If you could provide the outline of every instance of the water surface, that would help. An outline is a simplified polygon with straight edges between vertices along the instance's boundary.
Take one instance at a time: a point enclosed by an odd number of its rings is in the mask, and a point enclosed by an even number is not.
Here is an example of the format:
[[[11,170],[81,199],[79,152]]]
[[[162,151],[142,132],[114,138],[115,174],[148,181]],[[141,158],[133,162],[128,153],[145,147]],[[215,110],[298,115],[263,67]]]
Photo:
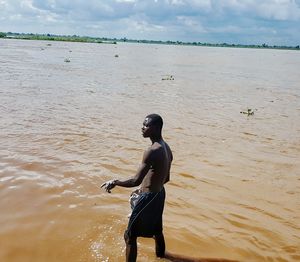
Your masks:
[[[164,226],[167,248],[170,252],[197,257],[232,259],[243,261],[300,261],[300,84],[300,52],[285,50],[263,50],[132,44],[104,45],[98,44],[10,40],[0,40],[0,212],[0,261],[124,261],[123,232],[127,223],[129,189],[117,188],[110,195],[99,189],[99,185],[108,179],[129,177],[134,174],[141,160],[144,149],[151,144],[142,137],[140,129],[144,116],[153,112],[161,114],[165,121],[164,136],[174,153],[171,182],[166,186],[167,199],[164,217]],[[153,239],[139,239],[139,261],[155,261]],[[254,116],[240,114],[248,108],[254,109]],[[163,81],[164,75],[173,75],[175,79]],[[69,57],[69,64],[63,61]]]

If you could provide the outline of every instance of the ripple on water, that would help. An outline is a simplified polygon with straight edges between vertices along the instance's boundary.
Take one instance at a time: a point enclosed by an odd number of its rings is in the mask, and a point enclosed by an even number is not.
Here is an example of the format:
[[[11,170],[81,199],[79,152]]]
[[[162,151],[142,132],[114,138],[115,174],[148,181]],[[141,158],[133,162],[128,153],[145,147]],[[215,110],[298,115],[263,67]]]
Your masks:
[[[58,257],[65,261],[122,261],[124,257],[123,231],[127,223],[129,189],[115,188],[112,194],[107,194],[98,187],[107,179],[132,176],[141,160],[143,152],[151,143],[141,137],[140,128],[144,116],[154,111],[164,115],[164,135],[174,152],[171,181],[167,186],[167,200],[165,214],[165,232],[168,249],[184,254],[235,259],[242,261],[300,261],[297,249],[299,242],[299,167],[300,139],[298,58],[293,51],[285,52],[273,50],[198,48],[157,45],[105,45],[53,42],[48,47],[46,42],[6,40],[0,39],[1,71],[0,142],[1,234],[0,261],[8,261],[6,254],[36,261],[55,261]],[[140,242],[141,260],[154,261],[153,242]],[[249,107],[258,109],[253,118],[240,115],[240,109]],[[161,81],[161,76],[171,72],[175,81]],[[62,57],[69,56],[72,49],[71,64],[63,63]],[[264,61],[264,68],[257,61],[258,56]],[[117,49],[121,59],[113,59]]]

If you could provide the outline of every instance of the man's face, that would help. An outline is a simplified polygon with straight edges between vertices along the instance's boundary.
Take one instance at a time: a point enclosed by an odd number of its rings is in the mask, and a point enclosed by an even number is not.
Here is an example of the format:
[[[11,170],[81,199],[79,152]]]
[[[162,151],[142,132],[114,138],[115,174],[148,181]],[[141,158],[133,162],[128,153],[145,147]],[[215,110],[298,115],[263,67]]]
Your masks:
[[[142,130],[141,128],[143,137],[150,137],[153,132],[154,128],[153,124],[152,126],[151,123],[151,118],[145,118],[144,122],[143,123]]]

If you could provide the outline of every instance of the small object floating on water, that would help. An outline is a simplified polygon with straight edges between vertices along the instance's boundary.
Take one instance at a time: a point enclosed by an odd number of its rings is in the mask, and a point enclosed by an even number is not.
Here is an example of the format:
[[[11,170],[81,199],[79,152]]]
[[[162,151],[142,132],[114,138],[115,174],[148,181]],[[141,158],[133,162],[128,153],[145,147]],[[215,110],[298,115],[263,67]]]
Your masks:
[[[163,75],[162,80],[174,80],[174,76],[172,75],[165,75],[167,76],[164,76]]]
[[[53,44],[48,43],[47,46],[51,46]]]
[[[69,50],[69,52],[72,52],[72,50]]]
[[[246,116],[254,115],[254,110],[250,108],[248,108],[247,111],[242,111],[239,113],[244,114],[248,115]],[[255,110],[257,110],[256,108]]]
[[[69,63],[70,61],[70,59],[69,58],[65,58],[64,61],[64,62]]]
[[[117,54],[114,56],[117,58],[120,56]]]

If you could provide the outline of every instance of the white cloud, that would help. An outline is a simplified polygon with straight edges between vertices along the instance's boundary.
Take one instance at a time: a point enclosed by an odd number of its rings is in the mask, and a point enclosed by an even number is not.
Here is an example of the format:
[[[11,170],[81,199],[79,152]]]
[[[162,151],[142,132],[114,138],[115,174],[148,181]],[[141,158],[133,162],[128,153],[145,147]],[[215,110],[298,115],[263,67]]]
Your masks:
[[[237,33],[241,33],[243,29],[237,26],[231,25],[225,25],[227,26],[223,26],[213,27],[209,28],[208,31],[214,33],[232,33],[236,34]]]
[[[235,14],[246,15],[250,15],[272,20],[300,20],[300,10],[299,1],[291,0],[266,0],[262,1],[256,0],[258,1],[248,0],[230,0],[224,1],[218,0],[212,1],[216,9],[221,10],[225,13],[227,11],[232,12]]]
[[[8,31],[47,32],[61,34],[80,34],[97,36],[130,37],[137,39],[142,38],[153,39],[190,41],[238,42],[265,39],[269,36],[275,44],[279,44],[288,38],[290,43],[299,44],[300,40],[300,30],[299,26],[300,18],[300,0],[169,0],[46,0],[0,0],[0,31]],[[265,28],[264,33],[258,28]]]
[[[204,33],[208,31],[203,27],[203,26],[199,20],[195,17],[181,16],[177,16],[177,19],[180,25],[184,26],[183,27],[188,29],[189,31],[193,32]]]
[[[299,20],[300,16],[300,8],[295,1],[279,0],[275,1],[270,1],[262,2],[257,8],[257,13],[263,17],[267,19],[284,20],[290,20],[295,21]],[[268,3],[270,2],[274,2],[272,4]]]

